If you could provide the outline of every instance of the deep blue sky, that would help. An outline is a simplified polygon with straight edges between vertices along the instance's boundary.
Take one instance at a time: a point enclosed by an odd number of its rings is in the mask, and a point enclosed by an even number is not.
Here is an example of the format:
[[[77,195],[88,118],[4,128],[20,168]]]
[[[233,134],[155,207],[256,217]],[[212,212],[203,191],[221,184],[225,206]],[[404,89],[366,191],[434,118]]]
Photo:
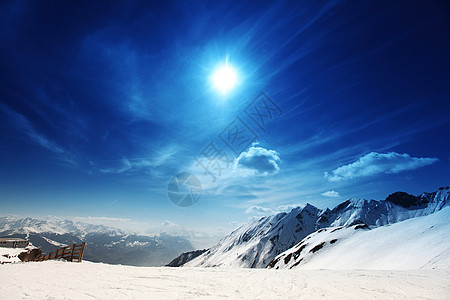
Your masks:
[[[41,216],[49,215],[116,222],[151,232],[168,228],[213,234],[227,231],[237,224],[257,216],[288,209],[292,205],[310,203],[324,209],[354,197],[382,199],[397,189],[416,194],[450,184],[449,164],[450,62],[450,9],[447,1],[247,1],[2,1],[0,8],[0,195],[2,215]],[[178,208],[167,199],[167,182],[180,171],[198,175],[204,188],[201,199],[191,208]],[[225,152],[232,163],[214,181],[193,160],[211,141]],[[254,144],[235,154],[220,140],[220,134],[238,116],[257,136]],[[245,113],[245,108],[263,90],[282,111],[266,123],[263,132]],[[225,96],[214,89],[209,79],[215,68],[225,62],[226,55],[239,74],[239,85]]]

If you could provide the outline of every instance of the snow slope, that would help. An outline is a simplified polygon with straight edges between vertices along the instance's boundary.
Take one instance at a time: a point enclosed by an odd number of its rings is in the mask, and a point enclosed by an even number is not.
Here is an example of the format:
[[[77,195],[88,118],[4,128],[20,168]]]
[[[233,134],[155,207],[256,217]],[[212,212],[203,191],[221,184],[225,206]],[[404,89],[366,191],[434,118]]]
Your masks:
[[[239,269],[195,268],[136,267],[84,262],[80,263],[73,263],[58,261],[47,261],[4,265],[0,267],[0,298],[5,299],[216,299],[221,298],[244,299],[362,299],[448,299],[450,292],[450,270],[425,270],[391,271],[357,270],[348,271],[340,270],[297,270]]]
[[[450,268],[450,207],[446,207],[441,210],[432,214],[407,220],[399,223],[372,229],[359,225],[322,229],[310,235],[297,245],[276,257],[269,265],[270,268],[333,269],[421,269]]]
[[[322,228],[341,226],[346,226],[363,223],[372,226],[381,226],[394,223],[416,217],[428,215],[440,210],[450,204],[450,190],[447,186],[433,193],[424,193],[417,197],[399,192],[390,195],[387,199],[382,201],[358,199],[351,199],[342,203],[331,209],[321,210],[309,204],[303,208],[299,207],[294,209],[289,213],[282,213],[262,218],[250,224],[242,226],[225,237],[203,254],[188,262],[183,266],[194,267],[238,267],[265,268],[276,256],[294,246],[310,234]]]
[[[179,267],[183,265],[187,262],[199,256],[208,250],[204,249],[202,250],[198,250],[186,252],[183,253],[179,256],[174,259],[168,264],[165,266],[172,267]]]
[[[235,267],[254,267],[258,268],[265,267],[275,257],[274,253],[277,254],[291,247],[301,240],[309,234],[315,231],[315,224],[319,210],[313,206],[308,204],[303,209],[299,207],[295,209],[289,214],[283,213],[268,217],[263,218],[249,225],[243,226],[233,232],[224,238],[216,245],[200,256],[184,265],[185,266],[193,266],[214,267],[218,266]]]
[[[0,247],[0,264],[5,263],[16,263],[21,261],[18,257],[19,254],[26,251],[32,248],[6,248]]]

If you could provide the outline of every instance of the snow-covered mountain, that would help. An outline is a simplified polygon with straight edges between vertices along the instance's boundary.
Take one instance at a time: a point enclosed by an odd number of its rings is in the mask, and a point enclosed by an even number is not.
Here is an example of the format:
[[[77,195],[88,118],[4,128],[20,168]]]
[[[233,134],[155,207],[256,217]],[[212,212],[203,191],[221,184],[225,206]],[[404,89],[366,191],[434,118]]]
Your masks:
[[[193,250],[193,247],[189,241],[183,238],[163,234],[156,236],[144,236],[127,233],[119,229],[100,225],[96,225],[51,217],[44,220],[31,218],[17,219],[9,216],[0,218],[0,237],[16,237],[27,238],[34,246],[38,247],[45,253],[53,252],[58,248],[73,244],[79,244],[83,241],[87,242],[87,246],[84,254],[84,259],[89,261],[140,266],[163,266],[179,255],[183,252]]]
[[[386,270],[391,269],[450,269],[450,221],[450,207],[445,207],[441,211],[425,216],[414,218],[387,226],[383,226],[372,229],[365,225],[341,226],[321,229],[307,237],[295,246],[279,255],[269,264],[268,268],[283,269],[299,268],[304,269],[381,269]]]
[[[315,224],[320,210],[311,205],[307,205],[303,208],[298,207],[294,209],[288,214],[284,213],[262,218],[248,225],[244,225],[225,237],[216,245],[197,258],[184,265],[187,266],[207,266],[209,267],[222,266],[254,267],[259,268],[266,267],[269,262],[278,254],[291,247],[300,241],[309,234],[315,231]]]
[[[364,224],[370,226],[380,226],[395,223],[416,217],[428,215],[437,211],[450,204],[449,187],[430,193],[424,193],[418,197],[401,192],[394,193],[382,201],[358,199],[351,199],[344,202],[332,209],[321,210],[309,204],[302,208],[295,208],[289,213],[282,213],[262,218],[250,224],[242,226],[225,237],[203,254],[183,265],[193,267],[213,267],[217,266],[234,267],[265,268],[276,256],[292,247],[314,232],[322,228]]]

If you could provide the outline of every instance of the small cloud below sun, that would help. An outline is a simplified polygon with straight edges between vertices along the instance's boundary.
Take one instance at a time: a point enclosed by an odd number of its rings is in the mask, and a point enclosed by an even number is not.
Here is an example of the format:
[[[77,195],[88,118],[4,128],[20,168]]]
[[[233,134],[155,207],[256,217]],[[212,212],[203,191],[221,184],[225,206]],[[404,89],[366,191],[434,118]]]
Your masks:
[[[235,159],[234,168],[235,170],[239,171],[239,175],[246,177],[247,176],[256,176],[260,175],[264,176],[277,174],[280,170],[281,159],[276,151],[257,146],[255,144],[248,149],[248,151],[243,152]]]

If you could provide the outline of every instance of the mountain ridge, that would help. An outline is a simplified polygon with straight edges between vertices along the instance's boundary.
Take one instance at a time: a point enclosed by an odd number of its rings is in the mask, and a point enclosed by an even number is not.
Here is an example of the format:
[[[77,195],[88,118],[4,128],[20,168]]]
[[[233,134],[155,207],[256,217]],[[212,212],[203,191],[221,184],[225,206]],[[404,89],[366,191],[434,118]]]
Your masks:
[[[450,241],[448,237],[450,230],[450,206],[446,206],[440,210],[431,214],[406,220],[385,226],[371,228],[365,225],[342,226],[323,228],[311,234],[296,245],[277,256],[267,267],[275,269],[290,269],[294,268],[305,269],[396,269],[450,269]]]
[[[449,187],[430,193],[423,193],[418,196],[412,196],[416,201],[416,205],[409,205],[411,201],[404,205],[396,204],[389,200],[395,199],[398,192],[391,194],[384,200],[350,199],[339,204],[332,209],[321,210],[310,204],[292,209],[290,213],[282,213],[265,217],[236,229],[204,253],[191,261],[186,262],[183,266],[192,267],[232,267],[265,268],[276,256],[297,244],[310,234],[322,228],[363,224],[377,227],[398,222],[417,217],[431,214],[450,204]]]

